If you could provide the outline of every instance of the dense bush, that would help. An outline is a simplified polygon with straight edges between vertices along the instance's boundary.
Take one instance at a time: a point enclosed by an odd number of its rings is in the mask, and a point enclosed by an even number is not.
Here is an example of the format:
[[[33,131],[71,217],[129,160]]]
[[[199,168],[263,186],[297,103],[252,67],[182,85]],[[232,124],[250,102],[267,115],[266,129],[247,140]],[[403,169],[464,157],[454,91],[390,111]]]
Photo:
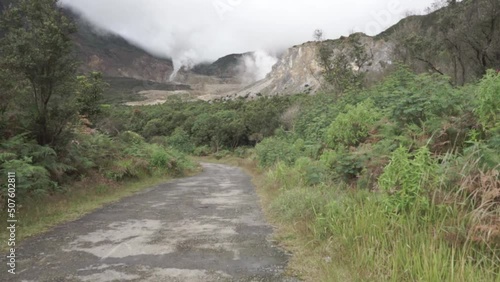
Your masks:
[[[271,166],[279,161],[281,161],[288,165],[292,165],[299,156],[299,150],[292,144],[287,140],[280,138],[275,137],[271,137],[266,139],[260,143],[256,147],[256,152],[259,161],[259,165],[263,167],[267,167]]]
[[[181,128],[177,128],[166,140],[166,145],[169,145],[168,146],[184,153],[193,153],[195,147],[191,140],[190,136]]]
[[[201,114],[196,120],[192,127],[193,137],[197,145],[209,144],[213,149],[216,152],[225,147],[234,149],[239,145],[245,130],[243,122],[236,111],[229,111],[222,111],[212,114]]]
[[[145,142],[143,137],[133,132],[126,131],[115,138],[99,133],[76,135],[72,142],[58,153],[52,148],[45,146],[40,146],[23,135],[17,136],[5,141],[0,144],[0,171],[4,177],[9,172],[15,171],[18,176],[17,188],[17,196],[21,198],[48,194],[57,192],[59,188],[94,172],[99,173],[114,181],[120,181],[130,179],[138,179],[148,176],[165,174],[174,176],[181,174],[192,166],[183,153],[178,152],[174,149],[158,145],[152,145]],[[5,190],[1,189],[0,194],[5,196]]]
[[[409,153],[407,148],[401,147],[393,153],[390,162],[379,179],[379,187],[388,194],[386,203],[388,211],[395,213],[407,212],[410,208],[414,210],[418,209],[425,210],[429,210],[429,196],[431,189],[435,189],[439,187],[438,175],[439,171],[439,167],[436,161],[432,158],[429,150],[425,147],[421,148],[413,154]]]
[[[324,166],[328,168],[333,179],[348,181],[356,180],[363,168],[363,161],[360,157],[356,155],[351,153],[346,147],[342,146],[338,146],[335,150],[325,150],[320,158],[320,160]]]
[[[212,152],[211,148],[209,146],[203,145],[205,146],[196,147],[194,150],[193,155],[202,157],[207,156],[209,156]]]
[[[456,116],[460,111],[462,106],[466,103],[465,98],[458,94],[456,90],[450,85],[449,81],[446,77],[433,75],[424,74],[416,75],[404,67],[391,76],[373,90],[373,98],[376,105],[386,110],[392,120],[396,121],[400,125],[414,124],[421,125],[427,120],[437,117]]]
[[[498,220],[500,212],[498,171],[500,160],[500,137],[498,119],[499,75],[491,70],[479,83],[457,88],[453,88],[446,77],[423,74],[419,75],[402,68],[375,87],[343,96],[323,94],[303,101],[300,105],[300,114],[286,127],[293,130],[285,134],[280,131],[274,137],[266,138],[256,147],[257,159],[261,167],[267,167],[266,186],[273,198],[271,208],[276,218],[288,223],[303,240],[319,243],[321,261],[327,253],[351,269],[353,280],[364,280],[431,281],[496,281],[498,277],[498,257],[500,237],[498,230]],[[347,280],[326,269],[324,281]]]
[[[381,117],[381,115],[378,110],[374,108],[374,104],[371,100],[367,100],[355,106],[346,105],[345,109],[346,113],[340,113],[329,127],[328,127],[326,135],[327,142],[331,148],[335,148],[338,146],[356,146],[369,136],[369,131],[373,128],[375,124]]]
[[[200,101],[187,103],[174,100],[161,105],[137,107],[133,108],[120,106],[114,107],[107,112],[105,123],[99,123],[103,132],[110,132],[110,127],[121,132],[128,131],[137,132],[148,140],[160,141],[157,137],[168,137],[172,147],[182,151],[191,152],[191,144],[198,146],[209,146],[213,152],[226,149],[233,150],[240,146],[253,146],[264,138],[273,135],[275,130],[282,125],[281,117],[294,101],[303,98],[300,96],[295,97],[282,97],[264,98],[252,101],[227,101],[223,103],[208,103]]]
[[[6,176],[8,172],[16,172],[18,179],[16,184],[17,190],[17,196],[21,198],[33,193],[40,195],[55,191],[58,186],[57,181],[64,173],[74,169],[74,168],[59,161],[56,152],[51,148],[47,146],[40,146],[35,141],[31,141],[24,135],[19,135],[0,143],[0,172],[2,175],[2,179]],[[0,195],[5,196],[7,187],[3,184]]]
[[[321,162],[315,161],[308,157],[299,157],[296,161],[294,166],[298,173],[304,181],[307,186],[313,186],[321,184],[326,182],[328,173],[327,174],[327,169]]]
[[[302,139],[318,143],[323,139],[326,129],[333,121],[339,113],[339,108],[338,99],[333,95],[325,93],[320,93],[313,98],[315,99],[304,99],[301,103],[299,115],[294,124],[295,133]]]
[[[500,73],[490,70],[481,81],[477,92],[479,105],[476,110],[480,121],[483,127],[487,130],[500,130],[500,102]]]
[[[128,144],[133,145],[143,144],[145,141],[145,139],[140,135],[134,132],[130,131],[125,131],[119,135],[120,140]]]

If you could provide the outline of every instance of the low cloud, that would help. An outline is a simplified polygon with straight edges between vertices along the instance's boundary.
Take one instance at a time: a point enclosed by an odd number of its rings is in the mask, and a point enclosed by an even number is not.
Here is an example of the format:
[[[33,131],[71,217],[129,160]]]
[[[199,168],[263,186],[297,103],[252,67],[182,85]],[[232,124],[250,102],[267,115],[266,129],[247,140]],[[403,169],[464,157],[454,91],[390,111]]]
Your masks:
[[[262,77],[265,70],[270,70],[269,66],[276,54],[293,45],[312,40],[314,30],[318,28],[322,29],[326,38],[335,38],[353,31],[360,31],[370,34],[377,33],[401,19],[408,10],[420,12],[431,4],[433,0],[416,1],[410,0],[312,0],[305,1],[291,0],[138,0],[59,0],[62,5],[70,8],[101,29],[121,35],[132,43],[157,56],[173,58],[176,67],[214,60],[228,54],[259,50],[254,58],[249,58],[247,62],[248,68],[256,68],[256,77]]]

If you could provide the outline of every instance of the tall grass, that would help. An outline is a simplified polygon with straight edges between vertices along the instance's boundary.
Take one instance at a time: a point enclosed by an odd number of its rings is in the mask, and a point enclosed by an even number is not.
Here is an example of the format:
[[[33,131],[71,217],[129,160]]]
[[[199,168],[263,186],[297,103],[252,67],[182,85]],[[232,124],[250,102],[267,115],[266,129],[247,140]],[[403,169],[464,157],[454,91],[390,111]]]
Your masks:
[[[447,197],[455,197],[453,202],[446,204],[436,202],[430,205],[417,202],[403,214],[387,213],[385,194],[350,189],[345,185],[337,184],[310,186],[304,185],[304,175],[297,168],[278,163],[267,172],[264,183],[267,189],[280,189],[276,197],[271,201],[270,208],[272,216],[283,224],[291,226],[306,241],[311,243],[306,248],[310,248],[312,244],[323,247],[318,249],[325,250],[332,263],[322,263],[321,272],[318,276],[321,281],[338,281],[339,269],[348,269],[349,276],[342,280],[364,281],[500,281],[500,263],[498,246],[476,241],[471,232],[471,227],[477,224],[477,217],[472,207],[459,200],[457,191]],[[324,252],[318,252],[317,256],[325,256]],[[417,207],[421,203],[426,207]]]

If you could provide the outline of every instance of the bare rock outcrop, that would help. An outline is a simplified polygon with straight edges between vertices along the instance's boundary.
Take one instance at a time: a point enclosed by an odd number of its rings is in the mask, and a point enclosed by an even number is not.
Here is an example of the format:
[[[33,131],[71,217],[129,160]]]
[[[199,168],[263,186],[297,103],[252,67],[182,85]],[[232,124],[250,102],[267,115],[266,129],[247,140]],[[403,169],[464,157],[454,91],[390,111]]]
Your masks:
[[[328,89],[323,77],[323,68],[320,61],[319,53],[321,48],[326,46],[332,50],[332,56],[342,53],[348,55],[353,47],[353,37],[356,37],[360,45],[368,56],[368,59],[361,68],[354,65],[354,58],[348,58],[352,61],[353,71],[365,72],[368,81],[381,77],[393,63],[394,43],[382,39],[378,39],[362,34],[356,34],[349,37],[345,37],[335,40],[329,40],[321,42],[308,42],[291,48],[286,51],[265,79],[259,81],[234,94],[235,97],[253,98],[259,96],[290,95],[306,93],[307,94],[313,94],[319,91]]]

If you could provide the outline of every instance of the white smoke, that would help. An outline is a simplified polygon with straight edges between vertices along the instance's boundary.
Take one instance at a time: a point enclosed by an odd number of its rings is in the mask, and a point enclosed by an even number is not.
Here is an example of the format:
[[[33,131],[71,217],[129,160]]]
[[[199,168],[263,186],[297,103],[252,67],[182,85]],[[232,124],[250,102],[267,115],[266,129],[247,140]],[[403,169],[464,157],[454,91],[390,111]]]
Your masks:
[[[272,68],[277,62],[278,60],[275,56],[271,55],[264,51],[257,51],[245,55],[242,59],[242,63],[241,68],[242,68],[240,77],[243,83],[251,83],[265,78],[268,73],[271,72]]]
[[[175,81],[175,79],[179,71],[183,68],[188,69],[186,70],[190,69],[196,64],[197,60],[197,55],[195,51],[193,50],[187,50],[189,51],[182,52],[178,54],[176,54],[176,56],[172,58],[174,69],[172,73],[169,78],[170,83],[171,82]]]
[[[244,57],[244,61],[247,71],[253,74],[255,79],[258,80],[264,79],[267,74],[271,71],[273,66],[277,63],[278,59],[275,57],[270,55],[263,51],[256,51],[251,54]]]

